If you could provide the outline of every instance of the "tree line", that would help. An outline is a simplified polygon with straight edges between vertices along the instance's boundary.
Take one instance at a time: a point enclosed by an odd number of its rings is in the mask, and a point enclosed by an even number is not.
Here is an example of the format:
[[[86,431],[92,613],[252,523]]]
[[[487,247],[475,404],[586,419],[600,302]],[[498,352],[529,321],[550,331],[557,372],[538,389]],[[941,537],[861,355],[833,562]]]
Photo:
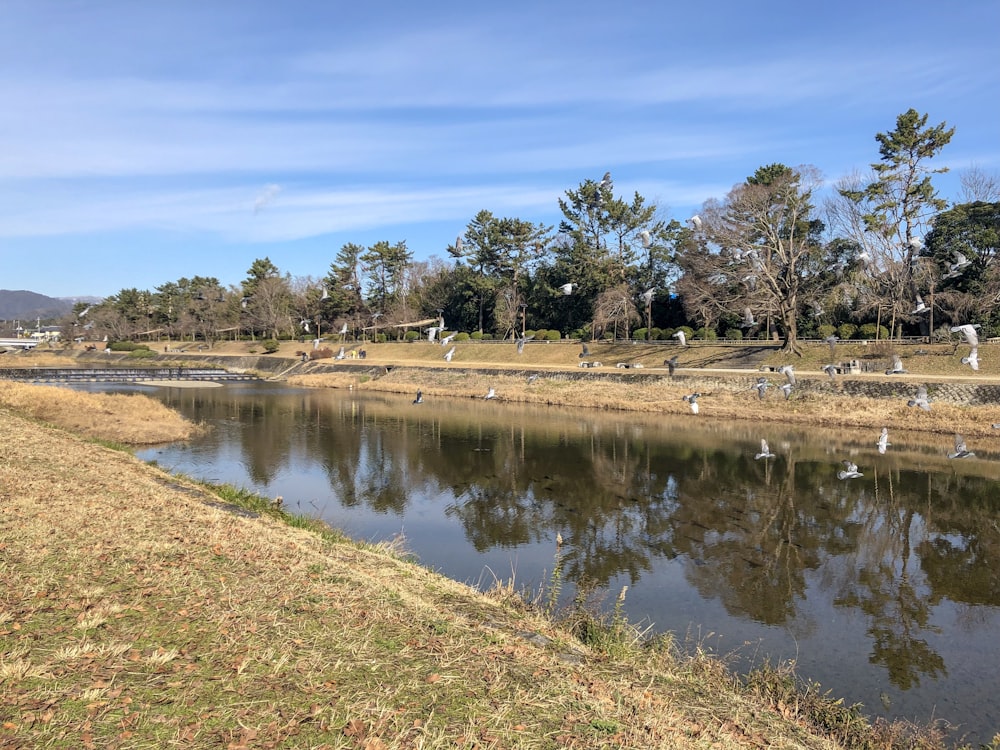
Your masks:
[[[930,166],[955,133],[946,124],[928,125],[928,117],[911,109],[897,117],[895,129],[875,135],[880,155],[867,171],[845,176],[819,206],[820,173],[812,166],[763,165],[721,198],[708,199],[698,214],[683,222],[663,217],[661,208],[638,194],[618,197],[610,172],[599,180],[586,179],[558,200],[562,218],[557,228],[480,210],[446,250],[446,257],[416,262],[405,241],[342,245],[322,277],[291,277],[265,258],[255,260],[241,283],[225,289],[216,278],[196,276],[162,284],[153,291],[124,289],[93,306],[78,305],[62,326],[81,338],[123,340],[162,335],[210,342],[224,338],[280,338],[337,335],[359,339],[392,340],[442,320],[446,329],[499,338],[518,338],[540,330],[578,338],[667,338],[680,326],[697,338],[782,338],[784,349],[797,352],[800,339],[828,332],[874,331],[876,335],[935,335],[936,329],[968,322],[980,323],[987,335],[1000,334],[1000,273],[993,261],[1000,248],[1000,179],[974,167],[962,175],[960,201],[952,204],[939,196],[931,179],[947,169]]]

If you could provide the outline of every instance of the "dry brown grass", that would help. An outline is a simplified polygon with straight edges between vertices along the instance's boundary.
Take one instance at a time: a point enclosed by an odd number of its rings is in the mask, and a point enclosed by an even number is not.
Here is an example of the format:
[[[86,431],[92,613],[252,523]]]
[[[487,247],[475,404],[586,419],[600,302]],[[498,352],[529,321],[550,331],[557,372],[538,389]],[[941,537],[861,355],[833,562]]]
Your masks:
[[[882,399],[843,396],[833,392],[802,392],[786,402],[777,394],[761,402],[752,392],[697,387],[697,379],[651,381],[637,377],[618,382],[592,378],[574,380],[543,376],[530,384],[522,375],[488,375],[457,369],[431,369],[398,367],[382,377],[371,379],[345,373],[306,375],[291,378],[290,383],[310,387],[326,387],[413,394],[419,387],[425,399],[462,397],[481,398],[492,386],[500,399],[506,401],[689,416],[693,419],[728,419],[847,428],[896,429],[950,434],[960,432],[968,437],[996,435],[990,424],[1000,421],[1000,406],[964,406],[935,402],[930,413],[908,407],[904,398]],[[695,417],[681,397],[695,389],[701,392],[700,413]]]
[[[268,517],[250,518],[206,502],[216,500],[204,489],[115,452],[8,413],[0,421],[0,625],[0,745],[7,747],[313,747],[391,750],[398,748],[513,748],[836,747],[836,743],[808,731],[796,714],[773,710],[734,685],[730,676],[709,661],[677,661],[667,648],[611,659],[589,651],[532,611],[493,599],[388,554],[286,526]]]
[[[152,444],[187,440],[196,434],[201,428],[167,407],[157,400],[143,394],[105,394],[74,391],[70,389],[0,380],[0,406],[37,420],[52,424],[89,438],[130,445]]]

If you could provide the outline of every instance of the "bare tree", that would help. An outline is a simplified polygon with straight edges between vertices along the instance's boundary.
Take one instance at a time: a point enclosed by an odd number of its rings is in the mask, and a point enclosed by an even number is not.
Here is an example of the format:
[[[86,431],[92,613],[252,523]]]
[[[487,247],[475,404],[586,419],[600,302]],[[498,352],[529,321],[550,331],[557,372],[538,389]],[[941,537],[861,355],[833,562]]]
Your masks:
[[[989,173],[974,165],[960,174],[961,190],[961,203],[986,202],[1000,202],[1000,175]]]

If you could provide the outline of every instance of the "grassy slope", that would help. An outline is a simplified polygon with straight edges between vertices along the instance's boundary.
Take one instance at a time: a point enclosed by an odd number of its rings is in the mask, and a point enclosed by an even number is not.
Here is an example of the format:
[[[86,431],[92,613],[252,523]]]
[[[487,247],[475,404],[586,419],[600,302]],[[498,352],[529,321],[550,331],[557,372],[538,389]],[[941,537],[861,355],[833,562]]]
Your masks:
[[[286,525],[265,515],[252,519],[223,506],[205,489],[140,463],[131,455],[92,444],[1,409],[0,418],[0,747],[309,747],[360,748],[737,747],[767,744],[780,747],[830,747],[834,744],[801,728],[789,707],[774,711],[732,688],[730,679],[711,661],[677,661],[666,649],[613,659],[589,651],[543,618],[498,597],[489,598],[384,552]]]

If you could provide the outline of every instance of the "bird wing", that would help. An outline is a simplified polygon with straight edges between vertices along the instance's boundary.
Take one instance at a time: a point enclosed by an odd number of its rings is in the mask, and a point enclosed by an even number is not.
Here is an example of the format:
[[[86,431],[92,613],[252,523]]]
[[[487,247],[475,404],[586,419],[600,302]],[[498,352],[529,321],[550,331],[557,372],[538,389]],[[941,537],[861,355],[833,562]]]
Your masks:
[[[955,453],[963,453],[967,452],[966,444],[963,436],[959,434],[955,434]]]
[[[769,453],[769,448],[766,439],[761,439],[761,453],[765,454]]]

